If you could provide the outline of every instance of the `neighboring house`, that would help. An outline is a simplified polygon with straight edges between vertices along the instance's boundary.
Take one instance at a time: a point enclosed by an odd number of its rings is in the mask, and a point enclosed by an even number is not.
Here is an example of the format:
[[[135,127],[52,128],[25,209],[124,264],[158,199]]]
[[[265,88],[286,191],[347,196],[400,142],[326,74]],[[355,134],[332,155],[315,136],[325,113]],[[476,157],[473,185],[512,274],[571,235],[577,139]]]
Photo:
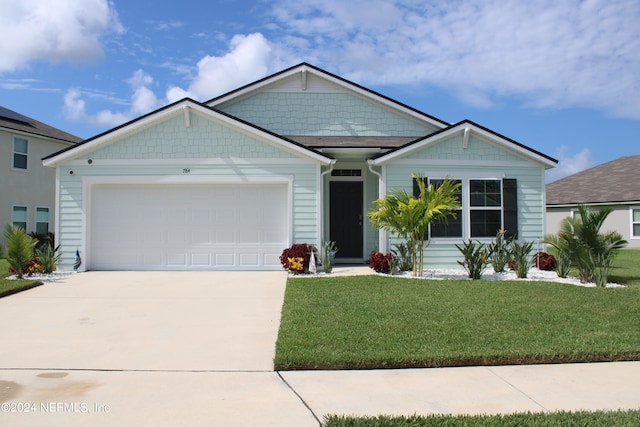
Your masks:
[[[596,210],[607,206],[613,210],[602,226],[601,231],[618,231],[629,243],[627,248],[640,248],[640,155],[619,158],[592,168],[569,176],[546,185],[547,199],[547,234],[555,234],[559,231],[561,222],[565,217],[573,215],[578,209],[578,205],[582,204]]]
[[[428,265],[456,266],[460,255],[455,245],[468,238],[491,240],[499,228],[507,228],[524,240],[540,239],[544,230],[544,171],[557,165],[554,159],[467,120],[452,125],[304,62],[204,103],[186,98],[44,159],[44,165],[55,167],[58,180],[58,235],[63,251],[62,269],[71,269],[77,248],[83,259],[82,269],[180,270],[185,269],[279,269],[279,254],[294,242],[320,246],[323,241],[336,241],[338,262],[363,263],[372,250],[390,251],[388,235],[373,228],[366,217],[373,201],[393,189],[413,190],[412,172],[423,176],[435,183],[446,177],[462,181],[461,208],[457,220],[433,228],[426,256]]]
[[[24,228],[27,232],[46,233],[53,231],[55,216],[55,171],[42,165],[42,158],[60,150],[74,145],[82,139],[3,107],[0,107],[0,160],[2,164],[0,168],[0,227],[4,228],[6,224],[13,224]],[[4,233],[0,233],[0,242],[4,243]]]

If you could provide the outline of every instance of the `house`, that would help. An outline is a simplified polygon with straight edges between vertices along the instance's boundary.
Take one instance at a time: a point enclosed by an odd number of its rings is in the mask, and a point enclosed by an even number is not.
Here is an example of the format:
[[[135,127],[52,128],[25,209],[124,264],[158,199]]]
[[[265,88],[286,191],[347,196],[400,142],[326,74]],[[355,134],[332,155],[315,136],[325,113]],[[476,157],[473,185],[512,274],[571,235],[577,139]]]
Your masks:
[[[546,213],[547,219],[547,234],[556,234],[559,230],[562,219],[575,213],[578,209],[578,205],[582,204],[594,209],[608,207],[613,209],[602,226],[602,231],[618,231],[629,243],[627,248],[640,248],[640,155],[622,157],[614,160],[577,173],[546,185],[547,199]]]
[[[0,106],[0,158],[3,164],[0,168],[0,228],[10,223],[19,226],[29,232],[42,234],[53,231],[55,218],[55,171],[42,165],[42,158],[62,149],[70,147],[81,141],[80,138],[8,109]],[[2,234],[0,242],[5,242]]]
[[[58,222],[56,227],[63,254],[62,268],[70,269],[77,249],[83,260],[82,269],[184,270],[189,269],[280,269],[279,255],[294,242],[320,245],[324,240],[337,242],[337,262],[364,263],[372,250],[389,251],[390,237],[371,226],[366,215],[375,200],[396,187],[412,191],[412,173],[420,174],[435,184],[446,176],[462,181],[460,219],[433,228],[427,255],[429,265],[455,266],[460,254],[454,245],[468,238],[489,240],[505,225],[522,239],[540,239],[544,230],[544,170],[556,166],[556,160],[468,120],[452,125],[304,62],[206,102],[184,99],[45,158],[43,164],[56,168]]]

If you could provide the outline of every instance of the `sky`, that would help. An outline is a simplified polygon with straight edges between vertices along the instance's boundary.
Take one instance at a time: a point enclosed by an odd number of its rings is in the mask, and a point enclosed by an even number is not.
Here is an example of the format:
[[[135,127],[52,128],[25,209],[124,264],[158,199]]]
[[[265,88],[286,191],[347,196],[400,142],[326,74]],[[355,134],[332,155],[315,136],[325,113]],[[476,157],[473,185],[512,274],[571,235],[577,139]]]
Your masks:
[[[183,3],[152,0],[0,0],[0,105],[83,138],[89,138],[186,96],[202,102],[304,61],[450,123],[468,119],[560,161],[557,168],[546,172],[548,182],[623,156],[640,154],[640,0],[301,0],[191,0]]]

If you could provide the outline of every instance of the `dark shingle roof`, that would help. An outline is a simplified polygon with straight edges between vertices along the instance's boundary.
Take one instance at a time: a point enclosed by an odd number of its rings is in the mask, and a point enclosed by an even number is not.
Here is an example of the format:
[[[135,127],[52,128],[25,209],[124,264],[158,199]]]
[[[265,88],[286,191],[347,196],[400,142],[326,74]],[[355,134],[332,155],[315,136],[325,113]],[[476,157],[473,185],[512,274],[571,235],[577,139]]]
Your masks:
[[[640,155],[619,158],[592,168],[569,176],[546,185],[546,195],[547,205],[582,204],[617,202],[631,202],[640,201]]]
[[[82,139],[76,136],[63,131],[36,120],[13,111],[4,107],[0,106],[0,128],[25,132],[37,135],[64,141],[74,143],[79,143]]]

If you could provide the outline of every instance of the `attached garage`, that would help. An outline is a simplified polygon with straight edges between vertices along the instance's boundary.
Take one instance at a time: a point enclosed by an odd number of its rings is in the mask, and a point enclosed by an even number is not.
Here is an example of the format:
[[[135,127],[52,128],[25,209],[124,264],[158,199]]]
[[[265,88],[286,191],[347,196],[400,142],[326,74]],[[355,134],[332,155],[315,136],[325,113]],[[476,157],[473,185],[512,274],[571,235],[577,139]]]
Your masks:
[[[290,201],[288,185],[284,183],[205,183],[135,184],[94,184],[90,186],[90,210],[92,214],[88,221],[88,259],[84,259],[90,270],[131,270],[264,269],[279,268],[279,256],[290,240]]]

